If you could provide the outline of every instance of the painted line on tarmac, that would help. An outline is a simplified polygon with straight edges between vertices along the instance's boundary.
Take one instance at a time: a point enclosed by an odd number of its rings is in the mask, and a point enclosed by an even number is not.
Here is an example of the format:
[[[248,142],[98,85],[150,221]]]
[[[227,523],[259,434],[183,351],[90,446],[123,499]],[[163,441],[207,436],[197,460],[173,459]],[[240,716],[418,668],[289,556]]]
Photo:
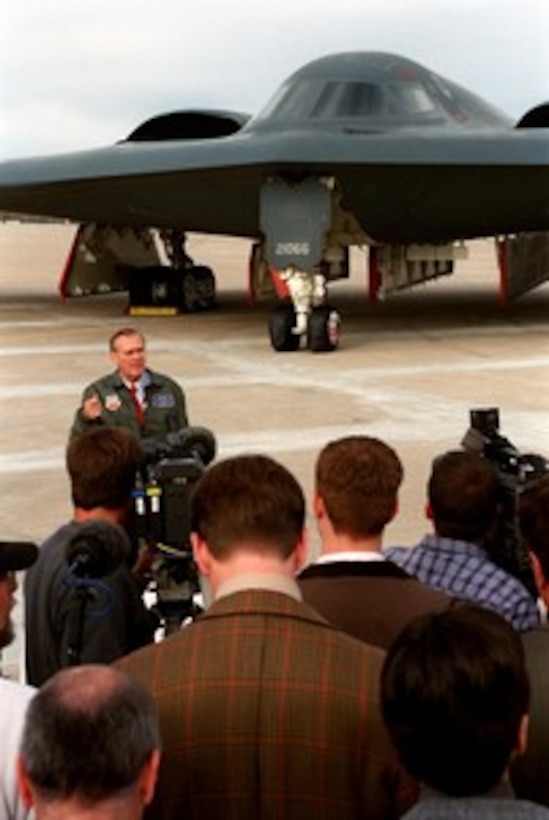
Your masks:
[[[451,364],[441,362],[415,365],[369,367],[359,368],[324,369],[314,373],[310,366],[294,361],[289,367],[284,363],[251,362],[238,356],[216,356],[212,354],[212,358],[222,367],[232,370],[232,373],[224,375],[198,376],[175,375],[171,376],[186,389],[216,387],[235,387],[235,373],[239,384],[263,384],[283,386],[312,386],[324,389],[332,389],[336,386],[346,392],[353,393],[357,387],[361,393],[360,383],[367,382],[368,391],[372,390],[372,380],[402,376],[449,375],[463,373],[495,372],[543,368],[549,367],[549,355],[501,359],[489,361],[483,360],[464,361]],[[23,384],[0,386],[0,402],[36,397],[59,396],[80,396],[85,385],[75,387],[75,382],[53,382],[35,384],[28,382]]]
[[[259,430],[247,433],[238,432],[217,435],[218,458],[250,452],[275,454],[317,450],[330,440],[354,434],[375,436],[394,444],[424,441],[443,442],[442,447],[458,447],[468,424],[468,419],[465,404],[461,409],[449,400],[426,408],[423,401],[423,415],[415,416],[413,424],[406,423],[402,416],[391,418],[378,418],[371,421],[288,430],[282,429]],[[531,411],[509,411],[502,420],[504,427],[502,431],[521,452],[536,452],[549,453],[549,432],[546,413]],[[52,470],[64,469],[64,447],[54,447],[0,455],[0,473],[6,476]],[[521,435],[515,435],[514,431],[523,431]],[[407,412],[410,406],[401,408]]]

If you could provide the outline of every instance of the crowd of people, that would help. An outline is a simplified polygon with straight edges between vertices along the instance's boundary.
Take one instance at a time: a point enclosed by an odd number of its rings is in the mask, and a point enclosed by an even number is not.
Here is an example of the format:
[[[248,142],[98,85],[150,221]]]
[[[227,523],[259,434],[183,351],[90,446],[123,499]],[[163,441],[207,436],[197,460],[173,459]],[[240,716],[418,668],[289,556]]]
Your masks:
[[[142,600],[144,556],[129,543],[126,552],[105,547],[105,556],[118,559],[86,588],[70,570],[67,549],[90,522],[115,530],[128,527],[142,438],[162,436],[188,424],[184,395],[176,382],[147,369],[143,335],[129,327],[114,334],[109,347],[117,371],[86,388],[70,436],[66,457],[74,516],[41,545],[0,543],[0,649],[12,640],[11,612],[17,571],[25,570],[26,684],[0,679],[0,816],[6,820],[30,818],[157,818],[330,820],[444,820],[448,818],[549,818],[549,787],[544,765],[549,748],[549,636],[543,615],[549,605],[549,475],[538,478],[517,495],[516,522],[523,548],[530,553],[536,595],[498,564],[491,538],[499,513],[497,472],[483,455],[459,449],[435,457],[426,492],[426,514],[434,531],[409,547],[386,545],[385,529],[398,512],[398,496],[404,473],[400,457],[387,443],[363,434],[328,442],[317,456],[312,507],[320,541],[320,556],[312,560],[305,524],[307,502],[299,482],[285,466],[267,455],[247,454],[214,461],[195,482],[190,499],[190,537],[194,560],[213,597],[203,615],[161,640],[154,640],[156,621]]]

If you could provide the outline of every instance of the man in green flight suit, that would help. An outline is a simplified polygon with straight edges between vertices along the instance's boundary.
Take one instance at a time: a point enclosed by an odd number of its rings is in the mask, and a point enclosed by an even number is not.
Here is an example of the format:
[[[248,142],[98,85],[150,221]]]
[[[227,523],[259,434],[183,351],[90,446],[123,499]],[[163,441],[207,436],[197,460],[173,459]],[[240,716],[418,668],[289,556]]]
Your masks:
[[[109,342],[111,359],[117,368],[114,372],[95,381],[85,388],[81,405],[77,410],[71,430],[71,438],[99,425],[121,426],[131,431],[140,441],[153,439],[159,441],[164,440],[168,433],[174,433],[188,426],[185,396],[180,386],[173,379],[146,368],[145,338],[134,328],[127,327],[115,332]]]

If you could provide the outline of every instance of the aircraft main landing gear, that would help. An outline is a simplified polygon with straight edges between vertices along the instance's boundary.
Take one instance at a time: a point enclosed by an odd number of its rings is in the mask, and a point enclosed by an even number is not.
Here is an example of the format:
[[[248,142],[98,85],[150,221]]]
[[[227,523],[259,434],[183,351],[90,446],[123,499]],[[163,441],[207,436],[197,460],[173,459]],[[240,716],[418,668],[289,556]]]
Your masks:
[[[182,300],[184,308],[187,312],[194,312],[212,309],[216,303],[216,286],[215,277],[211,269],[206,266],[195,265],[184,270],[182,281]]]
[[[181,307],[187,312],[194,312],[212,309],[216,304],[216,283],[214,274],[210,267],[202,265],[195,265],[192,258],[186,253],[186,235],[184,231],[172,229],[159,232],[159,238],[163,242],[166,253],[169,258],[174,271],[181,275]]]

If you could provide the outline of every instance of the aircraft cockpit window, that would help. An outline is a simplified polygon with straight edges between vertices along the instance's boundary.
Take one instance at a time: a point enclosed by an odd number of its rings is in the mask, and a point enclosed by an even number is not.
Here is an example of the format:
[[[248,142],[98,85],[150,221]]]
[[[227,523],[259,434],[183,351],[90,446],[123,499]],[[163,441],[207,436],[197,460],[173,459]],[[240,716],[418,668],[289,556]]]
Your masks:
[[[309,108],[312,95],[316,93],[317,82],[313,81],[302,81],[294,83],[290,83],[283,86],[256,118],[256,122],[272,118],[290,122],[303,119],[303,112]]]
[[[431,98],[423,86],[418,83],[404,82],[406,83],[395,83],[390,86],[393,104],[391,105],[392,113],[399,115],[426,115],[431,114],[437,109]]]
[[[429,123],[433,125],[442,124],[450,119],[455,122],[477,121],[484,124],[501,124],[502,117],[473,95],[448,82],[443,85],[438,78],[436,83],[431,79],[424,82],[417,80],[393,80],[383,84],[365,81],[336,79],[332,80],[322,77],[310,77],[286,82],[265,107],[253,120],[252,125],[284,123],[287,127],[309,121],[325,122],[343,120],[375,119],[376,123],[383,122],[408,125]]]
[[[267,120],[279,120],[288,123],[302,121],[307,119],[324,120],[343,118],[358,118],[383,114],[384,100],[382,88],[374,83],[339,81],[321,81],[315,79],[286,84],[255,119],[255,123]]]
[[[325,119],[355,117],[364,117],[381,114],[383,107],[383,97],[381,88],[377,85],[370,83],[348,82],[329,82],[325,84],[310,114],[311,118],[318,119]]]

